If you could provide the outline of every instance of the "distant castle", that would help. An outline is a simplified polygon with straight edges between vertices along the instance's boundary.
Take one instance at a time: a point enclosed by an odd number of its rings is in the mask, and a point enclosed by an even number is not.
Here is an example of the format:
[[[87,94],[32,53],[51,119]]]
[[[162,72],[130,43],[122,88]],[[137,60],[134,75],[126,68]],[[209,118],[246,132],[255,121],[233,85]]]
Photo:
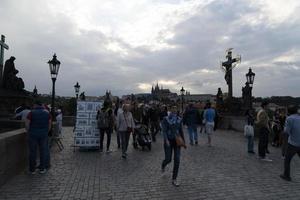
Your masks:
[[[152,98],[157,100],[168,99],[172,99],[177,97],[177,94],[176,93],[172,93],[169,89],[163,89],[163,86],[159,87],[158,82],[154,88],[152,85],[151,94]]]

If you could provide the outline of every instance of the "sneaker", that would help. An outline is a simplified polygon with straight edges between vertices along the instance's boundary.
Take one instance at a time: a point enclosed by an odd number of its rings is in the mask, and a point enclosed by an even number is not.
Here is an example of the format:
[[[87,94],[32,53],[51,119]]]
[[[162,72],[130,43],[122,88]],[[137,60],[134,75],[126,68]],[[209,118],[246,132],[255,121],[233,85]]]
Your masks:
[[[125,159],[127,158],[126,154],[122,154],[122,158]]]
[[[289,181],[291,181],[291,177],[288,177],[283,174],[281,174],[280,177],[281,178],[284,180]]]
[[[179,187],[180,185],[176,179],[173,179],[172,181],[172,185],[176,186],[174,187]]]
[[[198,141],[197,142],[196,140],[195,145],[198,145]]]
[[[260,158],[261,161],[270,162],[272,162],[272,160],[268,158],[264,157],[266,158]]]
[[[40,169],[39,173],[42,174],[44,174],[48,171],[45,169]]]

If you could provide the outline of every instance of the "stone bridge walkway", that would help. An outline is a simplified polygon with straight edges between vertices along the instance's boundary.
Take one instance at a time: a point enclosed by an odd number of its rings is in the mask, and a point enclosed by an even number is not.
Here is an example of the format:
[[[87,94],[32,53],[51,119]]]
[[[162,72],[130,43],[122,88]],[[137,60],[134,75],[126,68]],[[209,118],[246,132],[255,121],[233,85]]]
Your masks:
[[[161,138],[154,144],[152,152],[135,150],[130,145],[127,161],[122,160],[120,151],[116,147],[116,138],[113,134],[113,152],[108,154],[92,151],[84,152],[77,149],[73,153],[72,142],[72,128],[68,127],[64,129],[64,141],[65,149],[60,153],[55,146],[52,150],[52,168],[45,174],[28,175],[25,171],[17,176],[0,188],[0,199],[19,199],[23,200],[30,199],[88,199],[115,200],[176,199],[236,199],[271,199],[275,200],[290,199],[300,200],[300,158],[295,156],[292,165],[292,182],[285,182],[278,177],[283,168],[283,161],[280,156],[280,150],[270,146],[272,163],[268,163],[258,160],[256,155],[247,155],[246,150],[246,142],[241,133],[229,131],[216,131],[213,140],[213,147],[206,147],[206,138],[201,134],[199,146],[188,146],[187,150],[182,151],[179,179],[181,186],[177,188],[171,185],[171,174],[172,164],[168,169],[165,176],[161,176],[160,167],[163,154]]]

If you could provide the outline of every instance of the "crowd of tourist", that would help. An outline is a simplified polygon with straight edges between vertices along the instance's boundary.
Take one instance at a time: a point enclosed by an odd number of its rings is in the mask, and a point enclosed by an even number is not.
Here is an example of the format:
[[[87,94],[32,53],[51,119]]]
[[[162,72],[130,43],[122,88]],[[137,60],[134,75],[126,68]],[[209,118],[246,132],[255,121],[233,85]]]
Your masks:
[[[285,110],[276,110],[273,116],[270,115],[268,107],[269,103],[266,101],[261,103],[261,108],[258,112],[255,120],[252,112],[249,109],[246,114],[247,116],[247,123],[244,129],[244,133],[247,138],[248,142],[248,153],[255,154],[254,149],[254,130],[257,129],[258,139],[258,158],[263,161],[272,162],[272,160],[266,155],[271,153],[268,147],[271,139],[271,145],[275,147],[280,148],[281,146],[281,156],[284,161],[284,173],[280,175],[281,178],[288,181],[291,181],[290,170],[290,163],[294,155],[298,154],[300,158],[300,112],[296,106],[292,106]]]
[[[192,104],[188,105],[183,112],[180,112],[176,105],[150,104],[139,104],[135,103],[129,104],[125,104],[121,101],[112,107],[112,108],[103,106],[98,112],[97,115],[98,127],[100,131],[100,152],[103,153],[104,138],[106,134],[107,139],[106,146],[106,153],[110,153],[111,134],[115,129],[117,137],[117,146],[122,149],[122,158],[126,159],[128,155],[127,153],[130,137],[132,134],[133,141],[136,141],[137,134],[135,131],[135,124],[142,124],[150,134],[152,142],[156,142],[158,133],[162,136],[164,145],[165,158],[162,163],[162,172],[164,172],[166,167],[171,161],[172,155],[174,155],[174,160],[172,181],[172,185],[179,186],[177,178],[180,160],[180,147],[186,147],[183,129],[184,124],[186,126],[189,134],[190,145],[198,145],[198,126],[201,126],[204,131],[207,135],[208,139],[207,145],[211,147],[211,137],[215,127],[216,111],[208,101],[204,109],[200,110]]]
[[[135,132],[136,124],[142,124],[151,137],[152,142],[156,142],[159,134],[163,140],[164,156],[161,166],[162,173],[164,173],[166,166],[171,162],[173,154],[174,159],[172,181],[173,186],[179,186],[177,179],[180,162],[180,156],[181,146],[186,148],[186,144],[183,130],[185,125],[188,133],[188,142],[190,146],[197,146],[199,141],[198,134],[204,132],[207,137],[207,146],[211,148],[213,133],[217,126],[218,113],[212,106],[210,102],[207,102],[204,108],[200,109],[191,103],[182,111],[175,105],[151,104],[136,104],[138,103],[127,104],[121,101],[111,107],[102,107],[97,114],[97,123],[100,133],[100,152],[103,152],[105,135],[106,137],[106,153],[111,153],[111,136],[114,131],[117,137],[116,146],[121,149],[121,157],[126,160],[128,156],[127,152],[131,134],[135,142],[137,137]],[[267,156],[270,152],[268,146],[269,142],[273,147],[282,148],[282,157],[284,160],[284,173],[279,176],[285,180],[290,181],[290,163],[293,157],[297,153],[300,157],[300,116],[296,107],[291,107],[287,113],[280,111],[276,111],[272,118],[268,110],[268,102],[263,102],[260,109],[256,114],[252,109],[246,112],[246,121],[244,131],[245,136],[247,139],[247,150],[249,154],[255,154],[254,145],[254,136],[258,135],[258,158],[263,161],[272,162],[272,160]],[[48,136],[51,131],[51,123],[52,119],[49,108],[37,101],[31,109],[23,105],[23,109],[19,108],[16,117],[25,121],[28,134],[29,154],[29,170],[33,175],[38,168],[41,173],[45,173],[50,166],[50,156]],[[62,135],[62,109],[56,109],[56,120],[58,124],[58,133]],[[39,165],[36,164],[37,156],[37,151],[39,151],[40,159]]]

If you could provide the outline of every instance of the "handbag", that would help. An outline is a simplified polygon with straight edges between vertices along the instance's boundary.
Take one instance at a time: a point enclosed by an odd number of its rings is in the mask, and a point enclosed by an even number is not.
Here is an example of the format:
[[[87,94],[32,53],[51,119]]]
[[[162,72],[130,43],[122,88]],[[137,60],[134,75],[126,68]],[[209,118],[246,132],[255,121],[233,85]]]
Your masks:
[[[185,142],[180,135],[176,135],[175,139],[176,143],[176,144],[178,147],[182,147],[186,148],[186,146]]]
[[[245,125],[244,130],[244,136],[246,137],[250,136],[254,136],[254,130],[253,126],[249,125]]]

